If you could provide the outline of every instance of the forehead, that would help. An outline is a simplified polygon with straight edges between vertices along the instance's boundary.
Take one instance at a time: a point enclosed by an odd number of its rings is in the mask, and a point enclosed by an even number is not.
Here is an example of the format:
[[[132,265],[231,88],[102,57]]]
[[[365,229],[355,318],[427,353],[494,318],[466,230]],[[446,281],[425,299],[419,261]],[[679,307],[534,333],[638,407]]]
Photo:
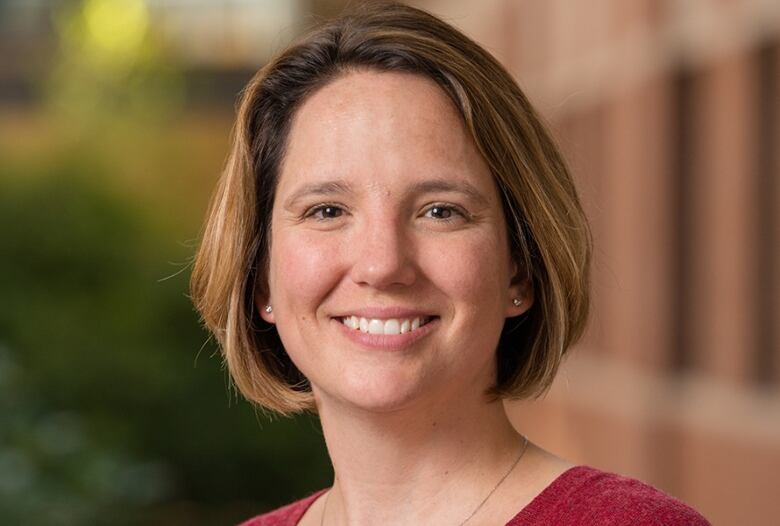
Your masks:
[[[301,180],[347,178],[377,185],[385,185],[427,175],[439,177],[468,177],[479,186],[492,185],[490,174],[452,101],[434,81],[418,75],[395,72],[358,71],[349,73],[333,81],[317,91],[303,103],[294,116],[281,171],[280,189]]]
[[[379,132],[391,127],[397,132],[401,128],[410,133],[425,130],[431,132],[439,123],[460,124],[460,117],[454,105],[440,87],[431,80],[423,76],[399,72],[356,71],[348,73],[334,80],[315,92],[296,113],[293,124],[294,133],[300,136],[321,131],[323,127],[335,131],[345,131],[359,128],[364,124]],[[461,124],[457,131],[463,131]],[[376,125],[384,125],[377,129]]]

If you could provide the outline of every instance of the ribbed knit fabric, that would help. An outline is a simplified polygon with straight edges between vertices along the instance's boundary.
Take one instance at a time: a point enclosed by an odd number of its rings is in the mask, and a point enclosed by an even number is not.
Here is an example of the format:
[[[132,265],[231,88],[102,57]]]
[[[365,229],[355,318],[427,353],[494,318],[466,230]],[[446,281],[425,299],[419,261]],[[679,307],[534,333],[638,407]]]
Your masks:
[[[577,466],[564,472],[514,517],[505,526],[710,526],[709,522],[698,513],[683,503],[642,482],[584,466]],[[304,499],[244,522],[239,526],[295,526],[309,507],[325,489]]]

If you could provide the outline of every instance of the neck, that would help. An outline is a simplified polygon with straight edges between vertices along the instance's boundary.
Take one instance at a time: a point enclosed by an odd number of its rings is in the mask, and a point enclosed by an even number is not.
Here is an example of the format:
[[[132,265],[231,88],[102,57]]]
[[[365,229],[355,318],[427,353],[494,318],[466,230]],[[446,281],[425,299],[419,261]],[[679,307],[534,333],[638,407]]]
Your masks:
[[[374,413],[345,408],[332,401],[320,400],[319,411],[325,437],[335,473],[335,482],[328,499],[326,524],[459,524],[469,516],[510,467],[519,454],[522,440],[510,423],[501,402],[490,402],[480,399],[450,401],[392,412]]]

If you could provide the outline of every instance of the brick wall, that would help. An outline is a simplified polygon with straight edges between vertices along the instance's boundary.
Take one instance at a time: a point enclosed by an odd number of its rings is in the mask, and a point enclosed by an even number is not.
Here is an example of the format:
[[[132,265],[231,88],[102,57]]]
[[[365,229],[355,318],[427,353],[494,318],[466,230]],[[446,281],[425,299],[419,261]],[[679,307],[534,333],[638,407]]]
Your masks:
[[[549,395],[541,401],[511,404],[510,410],[518,427],[552,450],[571,459],[644,479],[691,503],[718,525],[769,524],[780,515],[780,166],[780,3],[761,0],[598,0],[583,2],[576,0],[419,0],[412,3],[443,16],[491,50],[510,70],[550,122],[572,166],[595,235],[594,308],[588,333],[566,364]]]

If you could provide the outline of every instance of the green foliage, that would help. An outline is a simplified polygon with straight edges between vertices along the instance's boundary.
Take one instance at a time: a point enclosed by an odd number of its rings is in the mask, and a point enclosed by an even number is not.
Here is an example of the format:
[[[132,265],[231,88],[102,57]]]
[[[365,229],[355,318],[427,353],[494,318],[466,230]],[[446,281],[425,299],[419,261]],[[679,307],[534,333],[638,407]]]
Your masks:
[[[317,422],[309,417],[271,422],[229,394],[224,371],[187,298],[188,266],[167,261],[186,261],[193,249],[179,245],[140,204],[110,189],[111,169],[84,153],[15,166],[0,164],[0,224],[4,224],[0,260],[0,524],[229,524],[327,484],[329,469]]]
[[[209,525],[233,523],[329,484],[330,470],[317,420],[309,417],[271,421],[229,392],[227,377],[216,350],[201,327],[186,295],[193,244],[181,245],[181,231],[190,239],[198,232],[192,201],[208,191],[221,160],[225,131],[202,125],[207,133],[185,135],[202,116],[191,115],[182,123],[183,78],[156,38],[143,0],[84,0],[56,4],[64,9],[53,14],[60,46],[43,89],[45,105],[14,123],[0,121],[0,378],[0,524],[50,525],[155,524]]]

